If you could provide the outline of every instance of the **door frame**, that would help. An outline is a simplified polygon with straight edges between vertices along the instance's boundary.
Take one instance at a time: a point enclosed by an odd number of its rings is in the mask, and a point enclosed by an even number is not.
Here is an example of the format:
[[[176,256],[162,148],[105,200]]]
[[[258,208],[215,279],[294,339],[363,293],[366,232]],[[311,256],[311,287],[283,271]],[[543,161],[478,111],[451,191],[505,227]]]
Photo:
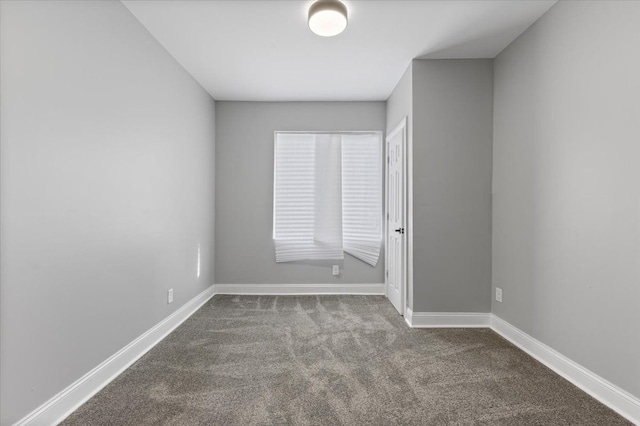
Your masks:
[[[401,315],[405,317],[407,312],[408,286],[408,238],[410,230],[408,230],[408,162],[408,145],[407,116],[405,116],[393,130],[386,135],[385,140],[385,165],[384,169],[385,191],[384,218],[384,233],[385,267],[384,275],[385,287],[385,295],[388,299],[388,254],[389,225],[388,197],[389,195],[388,180],[389,150],[389,140],[396,136],[402,132],[402,167],[403,217],[403,222],[405,229],[404,237],[402,243],[404,255],[403,254],[401,293]]]

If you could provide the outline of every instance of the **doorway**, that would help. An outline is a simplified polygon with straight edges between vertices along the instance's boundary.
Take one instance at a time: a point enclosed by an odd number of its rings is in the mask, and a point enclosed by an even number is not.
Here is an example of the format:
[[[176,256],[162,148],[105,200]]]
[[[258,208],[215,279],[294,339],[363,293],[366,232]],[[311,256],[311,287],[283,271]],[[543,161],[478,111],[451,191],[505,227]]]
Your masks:
[[[406,287],[407,277],[407,261],[406,216],[407,210],[406,205],[407,201],[406,190],[407,183],[406,172],[407,119],[405,118],[387,135],[386,144],[387,157],[385,202],[386,210],[386,224],[385,288],[386,296],[401,315],[405,314],[407,291]]]

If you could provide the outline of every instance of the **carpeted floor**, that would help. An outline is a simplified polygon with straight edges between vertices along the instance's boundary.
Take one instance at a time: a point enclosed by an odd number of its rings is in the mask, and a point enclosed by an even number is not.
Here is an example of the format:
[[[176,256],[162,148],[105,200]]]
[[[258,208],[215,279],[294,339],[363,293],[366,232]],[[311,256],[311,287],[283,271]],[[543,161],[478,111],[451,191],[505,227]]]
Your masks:
[[[385,298],[380,296],[231,296],[217,295],[163,341],[69,417],[63,425],[435,425],[616,425],[629,423],[488,329],[410,329]]]

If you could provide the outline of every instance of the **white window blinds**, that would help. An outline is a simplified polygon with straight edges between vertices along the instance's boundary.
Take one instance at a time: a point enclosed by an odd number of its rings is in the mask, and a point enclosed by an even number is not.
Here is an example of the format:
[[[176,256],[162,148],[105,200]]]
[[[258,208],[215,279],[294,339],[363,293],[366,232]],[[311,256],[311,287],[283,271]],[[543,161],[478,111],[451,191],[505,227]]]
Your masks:
[[[342,211],[343,243],[344,251],[359,259],[373,266],[377,263],[380,252],[382,229],[381,149],[380,137],[375,134],[356,134],[352,135],[343,135],[342,154]]]
[[[344,251],[374,266],[379,258],[382,231],[381,154],[380,134],[332,134],[276,133],[275,150],[274,207],[274,222],[273,237],[275,242],[277,262],[304,260],[325,260],[342,259]]]

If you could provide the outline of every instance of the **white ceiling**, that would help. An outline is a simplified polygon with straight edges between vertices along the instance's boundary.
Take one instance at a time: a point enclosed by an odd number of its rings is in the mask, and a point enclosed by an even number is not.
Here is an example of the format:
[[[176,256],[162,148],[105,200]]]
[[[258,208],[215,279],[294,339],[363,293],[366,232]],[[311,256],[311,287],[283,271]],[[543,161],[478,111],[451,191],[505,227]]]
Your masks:
[[[457,1],[345,0],[349,13],[349,24],[344,33],[332,38],[318,37],[307,28],[306,15],[312,0],[194,0],[123,0],[124,4],[149,31],[198,82],[217,100],[281,101],[286,100],[386,100],[413,58],[493,58],[551,7],[557,0]]]

